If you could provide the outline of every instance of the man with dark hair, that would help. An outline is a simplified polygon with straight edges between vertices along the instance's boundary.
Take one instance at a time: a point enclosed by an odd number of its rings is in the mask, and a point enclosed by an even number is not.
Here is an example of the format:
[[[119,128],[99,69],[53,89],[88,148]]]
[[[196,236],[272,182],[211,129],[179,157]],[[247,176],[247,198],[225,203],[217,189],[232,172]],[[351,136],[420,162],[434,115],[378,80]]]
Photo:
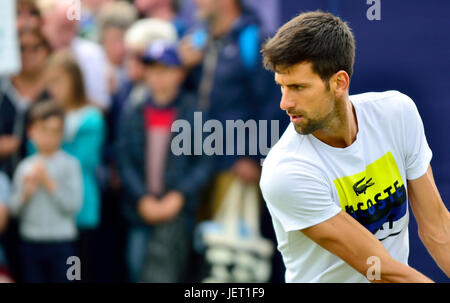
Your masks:
[[[349,96],[349,86],[354,64],[355,43],[350,28],[339,18],[324,12],[307,12],[296,17],[281,27],[275,36],[262,49],[265,67],[275,72],[275,80],[281,88],[282,96],[280,107],[290,116],[291,123],[277,144],[273,147],[264,163],[260,185],[271,215],[282,255],[287,269],[286,282],[421,282],[432,281],[407,265],[409,249],[408,236],[408,199],[417,221],[421,239],[434,259],[446,274],[450,274],[450,214],[443,203],[434,181],[430,164],[432,153],[427,143],[421,118],[413,101],[407,96],[397,91],[364,94]]]

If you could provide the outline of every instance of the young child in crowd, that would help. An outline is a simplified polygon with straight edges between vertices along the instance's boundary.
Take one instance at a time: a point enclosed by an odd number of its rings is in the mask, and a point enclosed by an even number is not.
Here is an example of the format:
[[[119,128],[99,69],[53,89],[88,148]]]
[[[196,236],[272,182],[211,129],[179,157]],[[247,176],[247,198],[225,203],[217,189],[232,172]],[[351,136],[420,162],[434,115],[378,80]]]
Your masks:
[[[171,150],[171,142],[174,135],[171,131],[172,124],[179,119],[193,122],[197,99],[182,89],[185,73],[178,56],[176,46],[167,42],[155,41],[149,47],[141,58],[145,66],[145,81],[152,93],[147,101],[127,111],[121,123],[117,151],[120,175],[126,189],[126,204],[125,214],[130,224],[127,247],[127,261],[131,282],[179,282],[186,278],[187,267],[189,259],[190,237],[194,216],[195,207],[199,192],[208,180],[210,173],[210,157],[181,155],[176,156]]]
[[[13,215],[17,216],[19,221],[19,232],[21,239],[20,247],[24,281],[30,283],[41,283],[50,282],[57,283],[68,282],[66,275],[68,268],[66,264],[69,257],[76,255],[74,245],[78,233],[75,218],[82,204],[82,181],[80,164],[76,159],[60,149],[61,141],[63,137],[64,113],[52,100],[34,104],[30,112],[30,125],[28,134],[37,149],[37,153],[22,160],[19,164],[14,175],[10,209]]]

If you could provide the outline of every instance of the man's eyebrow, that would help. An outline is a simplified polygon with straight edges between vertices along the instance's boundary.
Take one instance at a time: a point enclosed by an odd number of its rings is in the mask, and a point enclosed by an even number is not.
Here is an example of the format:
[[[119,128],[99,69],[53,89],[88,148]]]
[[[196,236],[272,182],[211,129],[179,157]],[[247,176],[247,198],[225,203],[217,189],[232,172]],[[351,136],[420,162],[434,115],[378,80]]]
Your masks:
[[[275,79],[275,83],[279,86],[283,86],[290,87],[302,86],[304,87],[308,86],[308,83],[295,82],[287,84],[288,85],[283,85],[277,81]]]

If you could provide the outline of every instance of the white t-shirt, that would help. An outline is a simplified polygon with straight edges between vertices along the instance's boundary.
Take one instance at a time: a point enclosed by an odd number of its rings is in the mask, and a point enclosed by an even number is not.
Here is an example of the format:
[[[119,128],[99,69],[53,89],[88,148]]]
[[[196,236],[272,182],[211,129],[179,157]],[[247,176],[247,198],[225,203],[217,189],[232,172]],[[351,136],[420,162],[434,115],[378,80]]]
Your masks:
[[[292,123],[269,153],[263,164],[260,186],[271,215],[278,242],[278,248],[282,255],[286,268],[286,282],[367,282],[367,279],[338,257],[318,245],[299,231],[327,220],[344,210],[356,219],[379,239],[394,259],[407,264],[409,251],[408,230],[408,201],[405,182],[420,177],[425,173],[432,158],[432,153],[427,143],[422,122],[414,102],[407,96],[397,91],[389,91],[380,93],[366,93],[349,97],[355,108],[358,126],[357,139],[347,148],[336,148],[324,143],[312,135],[302,135],[296,132]]]

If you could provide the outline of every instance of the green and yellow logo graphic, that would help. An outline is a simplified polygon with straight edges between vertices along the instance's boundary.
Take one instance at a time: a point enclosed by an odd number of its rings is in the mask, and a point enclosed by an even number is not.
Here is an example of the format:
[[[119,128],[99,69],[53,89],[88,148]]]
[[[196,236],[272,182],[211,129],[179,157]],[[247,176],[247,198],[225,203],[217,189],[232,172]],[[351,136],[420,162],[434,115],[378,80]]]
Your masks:
[[[385,222],[389,222],[389,228],[392,228],[393,222],[403,217],[406,213],[406,189],[401,177],[399,169],[391,152],[389,152],[374,162],[368,165],[364,171],[353,175],[340,178],[334,180],[334,184],[338,192],[341,208],[351,215],[358,221],[373,233],[383,228],[382,226]]]

